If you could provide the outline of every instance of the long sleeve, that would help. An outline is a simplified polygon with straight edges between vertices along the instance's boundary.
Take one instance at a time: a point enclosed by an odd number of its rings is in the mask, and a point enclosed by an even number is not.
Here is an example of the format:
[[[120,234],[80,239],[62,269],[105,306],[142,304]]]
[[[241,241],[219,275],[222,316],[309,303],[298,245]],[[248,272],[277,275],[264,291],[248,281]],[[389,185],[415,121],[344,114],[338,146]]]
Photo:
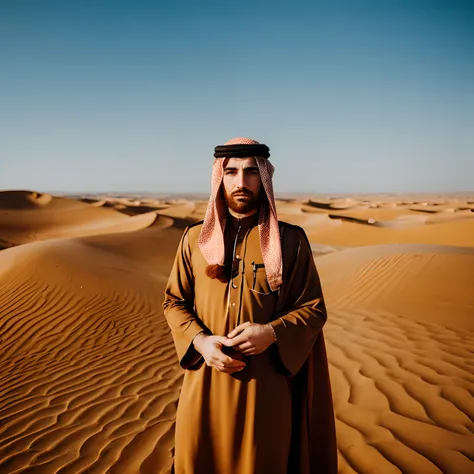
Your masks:
[[[315,266],[309,242],[303,230],[298,227],[297,255],[289,275],[280,296],[283,308],[278,310],[275,320],[270,323],[274,329],[277,339],[276,344],[281,361],[289,375],[294,375],[300,370],[311,351],[312,347],[327,319],[327,315],[319,276]]]
[[[191,256],[188,238],[188,227],[184,233],[179,245],[173,267],[171,271],[165,293],[165,299],[163,305],[165,317],[171,330],[177,353],[180,365],[185,369],[194,370],[198,368],[202,362],[202,356],[193,346],[192,341],[197,334],[205,329],[205,327],[196,315],[194,311],[194,278],[191,263]]]

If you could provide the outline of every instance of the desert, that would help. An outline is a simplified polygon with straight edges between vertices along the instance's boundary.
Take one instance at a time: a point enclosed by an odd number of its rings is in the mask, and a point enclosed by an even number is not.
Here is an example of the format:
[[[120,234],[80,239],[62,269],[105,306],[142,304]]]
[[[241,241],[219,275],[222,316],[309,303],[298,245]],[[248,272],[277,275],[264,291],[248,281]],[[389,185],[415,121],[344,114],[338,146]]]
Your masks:
[[[174,420],[182,376],[162,308],[164,288],[183,229],[205,217],[206,196],[54,195],[27,190],[0,191],[0,473],[169,473],[173,462]],[[316,195],[277,197],[278,218],[304,228],[310,240],[328,308],[328,321],[324,327],[335,409],[340,473],[471,473],[474,468],[474,195]]]

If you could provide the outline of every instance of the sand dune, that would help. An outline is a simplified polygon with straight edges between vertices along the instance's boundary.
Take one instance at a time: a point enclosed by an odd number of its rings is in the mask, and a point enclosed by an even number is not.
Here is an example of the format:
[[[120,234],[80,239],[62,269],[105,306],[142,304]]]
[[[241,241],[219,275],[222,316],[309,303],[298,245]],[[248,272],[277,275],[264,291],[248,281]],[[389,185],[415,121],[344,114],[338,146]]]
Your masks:
[[[319,200],[311,200],[307,203],[311,206],[322,209],[335,210],[360,209],[365,209],[369,207],[368,203],[361,201],[355,200],[351,198],[343,198],[339,199]]]
[[[101,196],[73,199],[23,191],[0,193],[0,245],[10,248],[0,251],[0,473],[169,473],[172,465],[174,418],[182,377],[161,307],[165,282],[184,226],[203,217],[206,202]],[[426,201],[414,197],[356,196],[352,199],[314,199],[327,207],[310,206],[300,198],[279,201],[280,218],[304,226],[310,238],[328,304],[329,320],[325,328],[336,412],[341,473],[469,473],[474,471],[474,356],[474,291],[474,221],[469,214],[462,221],[455,218],[471,200],[436,196],[426,205],[445,207],[455,205],[457,212],[423,212],[409,209]],[[413,226],[376,226],[357,222],[371,214],[378,223],[415,219]],[[444,221],[429,224],[427,218],[445,214]],[[339,213],[352,217],[353,221],[339,219]]]
[[[97,206],[76,200],[25,191],[7,192],[0,192],[0,244],[2,241],[4,247],[53,238],[93,235],[117,232],[129,232],[145,228],[154,223],[157,219],[156,213],[150,212],[133,217],[129,217],[114,209],[101,206]]]
[[[473,359],[474,343],[474,293],[467,282],[474,281],[474,248],[417,245],[388,245],[343,250],[317,259],[331,318],[326,328],[337,421],[338,442],[341,456],[341,472],[371,472],[377,466],[377,472],[471,473],[474,466],[474,408],[472,398],[474,391]]]
[[[184,202],[186,203],[179,204],[172,206],[167,209],[160,210],[160,214],[163,215],[178,218],[186,218],[193,214],[196,207],[194,202]]]
[[[339,227],[306,228],[311,241],[330,245],[345,246],[362,246],[384,244],[400,244],[404,243],[460,246],[473,247],[474,237],[474,220],[455,220],[439,223],[435,225],[422,225],[388,226],[376,226],[347,221],[343,221]]]
[[[474,281],[474,248],[405,244],[403,245],[386,245],[347,249],[318,259],[318,267],[324,279],[326,296],[331,302],[333,308],[349,306],[353,308],[362,307],[395,312],[400,307],[405,317],[415,320],[442,324],[448,327],[451,325],[458,326],[474,331],[474,292],[468,282]],[[339,292],[339,287],[345,290]]]
[[[169,472],[172,460],[173,421],[181,378],[172,344],[161,310],[164,282],[181,230],[151,229],[134,233],[133,247],[126,234],[80,239],[68,239],[34,243],[3,251],[0,255],[0,319],[2,323],[0,330],[2,371],[0,387],[0,472],[28,472],[31,466],[46,472],[140,472]]]

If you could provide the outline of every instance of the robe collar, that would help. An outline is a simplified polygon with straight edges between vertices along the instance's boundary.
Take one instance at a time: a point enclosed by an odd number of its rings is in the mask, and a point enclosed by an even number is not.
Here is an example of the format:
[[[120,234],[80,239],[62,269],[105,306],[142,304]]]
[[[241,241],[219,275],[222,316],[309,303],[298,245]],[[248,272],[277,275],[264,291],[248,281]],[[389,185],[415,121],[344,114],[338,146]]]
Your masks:
[[[258,212],[250,216],[239,219],[233,216],[229,213],[227,217],[227,225],[234,229],[238,229],[240,224],[241,231],[244,231],[256,226],[258,222],[259,213]]]

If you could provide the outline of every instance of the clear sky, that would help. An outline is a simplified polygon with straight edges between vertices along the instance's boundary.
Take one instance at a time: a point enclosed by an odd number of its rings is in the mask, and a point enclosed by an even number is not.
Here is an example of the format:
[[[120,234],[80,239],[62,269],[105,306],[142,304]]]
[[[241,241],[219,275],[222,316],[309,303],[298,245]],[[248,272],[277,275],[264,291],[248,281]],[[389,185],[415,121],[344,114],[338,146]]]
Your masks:
[[[32,189],[42,191],[96,192],[100,191],[201,192],[209,191],[213,147],[235,136],[249,136],[270,146],[275,172],[275,190],[282,192],[441,192],[474,190],[474,1],[404,0],[221,1],[65,0],[0,0],[0,189]]]

